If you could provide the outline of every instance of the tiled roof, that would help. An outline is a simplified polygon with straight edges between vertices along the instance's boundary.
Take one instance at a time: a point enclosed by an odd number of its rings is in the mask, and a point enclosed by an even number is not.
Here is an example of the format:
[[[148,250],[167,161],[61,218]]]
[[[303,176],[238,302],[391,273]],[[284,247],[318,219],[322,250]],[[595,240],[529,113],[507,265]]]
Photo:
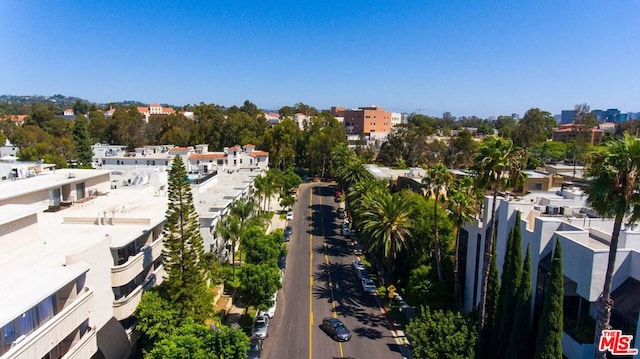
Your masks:
[[[252,144],[247,144],[243,147],[248,148],[255,148],[256,146]]]
[[[256,157],[265,157],[269,156],[269,153],[265,151],[257,150],[250,152],[249,156]]]
[[[195,154],[193,154],[189,155],[189,159],[197,160],[210,159],[216,159],[225,158],[226,156],[224,153],[214,152],[211,153]]]

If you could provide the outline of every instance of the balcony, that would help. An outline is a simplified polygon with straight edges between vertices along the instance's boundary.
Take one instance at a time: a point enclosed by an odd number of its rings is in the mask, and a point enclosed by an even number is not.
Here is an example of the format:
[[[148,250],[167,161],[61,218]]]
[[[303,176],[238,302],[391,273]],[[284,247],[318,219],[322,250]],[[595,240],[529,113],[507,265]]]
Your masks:
[[[114,317],[120,321],[129,318],[134,312],[141,299],[142,295],[146,289],[159,285],[164,279],[165,273],[164,266],[160,266],[154,270],[150,276],[145,281],[145,282],[138,286],[130,293],[126,296],[114,301],[113,306]]]
[[[32,358],[42,358],[56,345],[61,342],[70,334],[79,328],[81,325],[89,320],[90,313],[95,310],[94,295],[93,289],[88,288],[84,288],[75,300],[60,312],[38,328],[32,333],[28,335],[19,343],[3,355],[3,359]],[[87,346],[87,352],[92,348],[97,348],[97,341],[94,331],[90,331],[84,336],[90,336],[81,338],[79,343],[75,343],[73,351],[80,342],[83,346]],[[89,356],[77,356],[77,358],[84,357],[91,357]]]
[[[137,255],[130,257],[128,261],[121,265],[112,267],[111,272],[111,284],[113,287],[117,287],[125,285],[151,265],[162,253],[162,238],[161,238],[141,249],[141,250]]]

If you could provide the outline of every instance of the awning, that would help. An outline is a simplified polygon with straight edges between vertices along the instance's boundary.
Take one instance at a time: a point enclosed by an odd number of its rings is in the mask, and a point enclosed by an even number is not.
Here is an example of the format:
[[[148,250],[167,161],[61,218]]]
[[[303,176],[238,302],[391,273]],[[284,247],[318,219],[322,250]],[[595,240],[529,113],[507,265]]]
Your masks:
[[[97,342],[99,350],[105,359],[123,359],[128,357],[130,353],[130,345],[129,340],[122,325],[113,317],[97,332]]]

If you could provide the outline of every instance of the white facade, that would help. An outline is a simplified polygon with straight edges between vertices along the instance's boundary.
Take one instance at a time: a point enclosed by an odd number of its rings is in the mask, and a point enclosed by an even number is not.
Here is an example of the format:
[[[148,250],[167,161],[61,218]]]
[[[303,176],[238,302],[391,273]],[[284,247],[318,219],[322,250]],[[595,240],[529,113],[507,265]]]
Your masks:
[[[579,190],[566,189],[562,191],[534,192],[518,198],[509,196],[498,198],[497,207],[498,223],[496,237],[497,266],[501,274],[508,233],[514,225],[516,210],[521,212],[522,250],[523,259],[528,245],[531,253],[533,298],[532,311],[541,303],[545,277],[556,240],[560,240],[563,252],[563,266],[565,302],[578,304],[569,306],[574,313],[565,311],[565,317],[574,316],[581,307],[585,315],[596,316],[596,301],[603,288],[613,221],[587,216],[594,213],[583,206],[585,198]],[[482,217],[461,229],[461,255],[464,261],[464,309],[469,312],[479,303],[480,297],[485,239],[490,232],[492,197],[486,196]],[[621,232],[612,289],[614,301],[617,295],[616,288],[626,292],[628,288],[636,293],[618,293],[622,295],[632,295],[634,302],[640,304],[640,286],[634,286],[640,283],[640,232],[636,226],[629,226]],[[593,358],[593,343],[578,343],[566,330],[563,339],[563,353],[570,359]],[[614,304],[614,320],[625,321],[630,324],[638,325],[638,306],[629,311],[627,302],[618,307]],[[629,334],[640,335],[640,326],[636,333]]]
[[[402,113],[392,112],[391,115],[391,126],[393,127],[402,124]]]
[[[4,249],[0,255],[0,285],[12,294],[0,297],[0,357],[5,358],[39,358],[46,357],[89,358],[99,352],[106,358],[126,358],[130,352],[129,319],[140,300],[144,289],[161,283],[164,275],[161,259],[162,231],[167,203],[166,184],[133,186],[126,188],[112,189],[109,171],[75,169],[54,171],[24,179],[0,183],[0,247]]]

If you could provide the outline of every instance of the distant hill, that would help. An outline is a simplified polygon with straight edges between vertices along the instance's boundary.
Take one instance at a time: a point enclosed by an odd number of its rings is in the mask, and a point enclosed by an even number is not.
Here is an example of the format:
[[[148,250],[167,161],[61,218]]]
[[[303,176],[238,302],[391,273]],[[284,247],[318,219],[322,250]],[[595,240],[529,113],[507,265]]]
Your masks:
[[[19,114],[30,114],[30,105],[37,103],[42,103],[50,105],[58,110],[55,112],[60,112],[67,108],[72,108],[77,101],[84,104],[91,105],[95,105],[97,109],[106,108],[110,105],[119,106],[145,106],[148,105],[139,101],[129,100],[117,102],[112,102],[107,104],[97,103],[88,100],[73,96],[66,96],[59,94],[51,96],[37,95],[0,95],[0,115]]]

